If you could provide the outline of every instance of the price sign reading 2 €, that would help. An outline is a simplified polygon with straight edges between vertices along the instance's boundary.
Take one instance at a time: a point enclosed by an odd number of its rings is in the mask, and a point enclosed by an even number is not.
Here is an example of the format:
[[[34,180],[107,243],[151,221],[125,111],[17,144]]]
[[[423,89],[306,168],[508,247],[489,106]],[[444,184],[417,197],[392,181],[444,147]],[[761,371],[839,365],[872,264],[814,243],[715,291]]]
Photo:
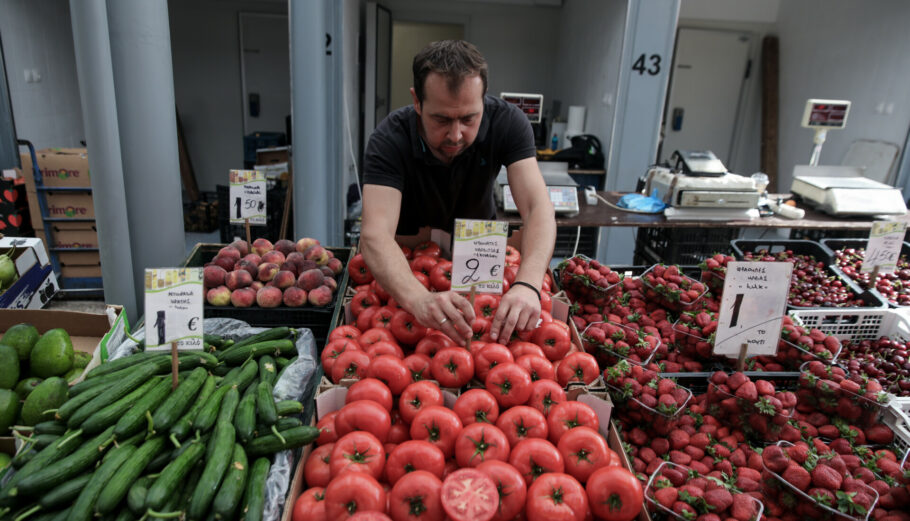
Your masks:
[[[508,223],[503,221],[489,221],[456,219],[454,229],[452,279],[452,291],[469,291],[473,285],[477,293],[502,293],[505,262],[505,253],[508,231]]]
[[[738,358],[743,344],[747,346],[746,356],[771,355],[776,354],[783,318],[785,313],[793,264],[788,262],[730,262],[727,266],[717,330],[715,334],[714,354]]]
[[[244,224],[248,218],[250,225],[266,225],[266,180],[262,172],[253,170],[230,170],[230,188],[229,192],[230,202],[230,223],[235,224]]]
[[[178,350],[203,350],[203,297],[204,293],[202,268],[175,268],[171,269],[145,269],[145,333],[146,351],[170,351],[172,342],[176,342]]]
[[[895,270],[902,246],[907,226],[907,221],[875,221],[872,226],[860,272],[873,272],[877,267],[880,274],[890,273]]]

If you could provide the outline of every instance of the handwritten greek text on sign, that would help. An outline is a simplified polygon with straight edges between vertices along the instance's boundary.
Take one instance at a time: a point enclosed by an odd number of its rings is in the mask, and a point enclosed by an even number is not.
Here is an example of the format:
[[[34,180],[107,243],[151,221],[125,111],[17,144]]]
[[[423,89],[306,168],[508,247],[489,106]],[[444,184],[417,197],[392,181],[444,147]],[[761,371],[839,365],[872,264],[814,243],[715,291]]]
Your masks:
[[[230,170],[230,206],[229,211],[231,224],[242,224],[248,219],[250,224],[257,225],[266,225],[266,180],[262,172],[253,170]]]
[[[170,344],[176,341],[178,350],[203,350],[203,303],[204,293],[202,268],[190,268],[168,269],[145,269],[145,315],[146,349],[151,351],[162,350],[170,350]]]
[[[861,272],[872,272],[877,265],[880,273],[890,273],[894,271],[899,258],[907,225],[907,221],[875,221],[873,225],[867,245],[863,262],[861,268]]]
[[[452,291],[469,291],[473,285],[478,293],[502,293],[505,253],[508,231],[508,223],[501,221],[487,221],[456,219],[454,231],[453,250]]]
[[[793,264],[788,262],[730,262],[727,267],[717,330],[715,336],[714,354],[737,357],[743,344],[747,344],[747,356],[772,355],[776,353],[783,317],[785,313]]]

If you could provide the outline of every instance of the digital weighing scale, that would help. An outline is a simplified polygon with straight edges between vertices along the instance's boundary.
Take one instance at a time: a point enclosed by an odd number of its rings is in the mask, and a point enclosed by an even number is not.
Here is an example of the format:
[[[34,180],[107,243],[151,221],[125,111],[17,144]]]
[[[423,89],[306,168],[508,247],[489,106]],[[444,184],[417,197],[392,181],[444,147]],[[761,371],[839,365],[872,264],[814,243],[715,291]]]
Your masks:
[[[580,208],[578,198],[578,185],[568,174],[568,163],[562,162],[540,162],[539,165],[552,203],[557,214],[570,215],[578,213]],[[496,197],[500,206],[507,212],[518,212],[517,207],[512,196],[505,167],[503,167],[497,176]]]

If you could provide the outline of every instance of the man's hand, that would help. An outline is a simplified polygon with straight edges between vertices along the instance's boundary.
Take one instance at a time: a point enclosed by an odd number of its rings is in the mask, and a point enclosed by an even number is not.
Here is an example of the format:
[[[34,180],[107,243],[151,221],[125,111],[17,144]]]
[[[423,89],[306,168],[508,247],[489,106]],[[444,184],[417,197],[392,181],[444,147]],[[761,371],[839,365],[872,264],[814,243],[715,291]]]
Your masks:
[[[531,289],[521,285],[513,285],[502,298],[499,305],[491,326],[490,335],[493,340],[502,344],[507,344],[514,330],[526,331],[535,328],[539,318],[541,309],[539,300],[536,293]]]
[[[428,292],[423,296],[411,303],[409,311],[415,316],[418,322],[426,327],[440,330],[460,345],[464,345],[466,340],[473,334],[471,324],[476,316],[469,301],[462,296],[452,291],[445,292]]]

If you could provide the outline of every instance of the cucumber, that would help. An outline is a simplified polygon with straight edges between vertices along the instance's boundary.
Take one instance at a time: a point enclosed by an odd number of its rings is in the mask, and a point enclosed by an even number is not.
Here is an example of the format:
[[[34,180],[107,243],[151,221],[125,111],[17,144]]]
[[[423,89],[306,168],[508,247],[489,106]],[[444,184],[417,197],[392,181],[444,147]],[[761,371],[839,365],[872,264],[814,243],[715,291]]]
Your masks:
[[[278,435],[272,434],[256,438],[246,444],[245,448],[249,457],[255,457],[268,456],[278,451],[299,447],[313,442],[318,438],[320,430],[312,426],[299,426],[279,432],[281,436],[285,440],[283,444]]]
[[[70,392],[68,400],[59,407],[55,414],[56,421],[65,422],[81,407],[97,396],[106,391],[112,383],[97,386],[82,393],[77,396],[73,395],[70,387]]]
[[[278,416],[286,416],[294,414],[298,414],[303,412],[303,405],[301,402],[294,400],[284,400],[276,403],[276,409]]]
[[[209,344],[216,348],[224,348],[227,340],[217,335],[204,333],[203,336],[203,341]]]
[[[235,387],[231,387],[225,395],[219,409],[217,421],[219,423],[232,423],[238,405],[240,400],[240,391]]]
[[[190,403],[198,393],[207,378],[207,370],[202,367],[197,367],[186,380],[179,385],[156,409],[153,415],[153,424],[156,432],[167,432],[186,410],[190,407]]]
[[[110,517],[110,521],[134,521],[136,518],[131,511],[127,508],[123,508],[115,517],[113,514]]]
[[[127,504],[128,508],[134,515],[139,516],[145,514],[145,501],[149,485],[150,487],[154,480],[150,477],[146,476],[140,478],[130,485],[127,495]]]
[[[205,405],[215,390],[215,376],[209,375],[206,379],[198,396],[193,404],[190,408],[170,429],[170,434],[173,440],[181,441],[187,438],[192,431],[194,420],[200,411]]]
[[[142,398],[118,420],[115,426],[114,434],[117,439],[124,439],[140,431],[148,425],[147,414],[155,410],[160,403],[165,400],[171,389],[172,384],[170,378],[157,377],[157,382],[146,395]]]
[[[95,504],[95,511],[101,514],[111,513],[128,493],[132,485],[143,472],[148,465],[166,446],[165,437],[159,436],[144,442],[134,453],[132,459],[120,467],[98,498]]]
[[[268,382],[270,385],[274,385],[275,379],[277,375],[277,364],[274,358],[270,355],[264,355],[258,360],[259,374],[259,378],[260,382]]]
[[[238,368],[232,368],[226,365],[218,365],[212,369],[212,374],[221,377],[225,377],[235,369]]]
[[[131,355],[99,365],[92,369],[86,374],[85,379],[88,380],[116,372],[125,368],[137,365],[155,356],[160,356],[166,353],[158,352],[144,352]]]
[[[187,449],[165,467],[153,484],[148,488],[145,507],[160,512],[170,497],[179,495],[175,493],[180,484],[204,453],[205,449],[205,444],[201,442],[194,442],[187,445]]]
[[[251,385],[244,394],[237,408],[233,422],[238,438],[245,444],[253,438],[256,424],[256,393],[258,385]]]
[[[51,444],[55,441],[60,438],[60,435],[54,434],[38,434],[32,436],[33,445],[34,449],[39,451],[43,449]]]
[[[29,462],[39,452],[32,443],[26,447],[23,448],[12,458],[11,465],[14,469],[19,469]]]
[[[185,359],[189,363],[195,363],[194,367],[200,366],[210,368],[210,369],[220,364],[220,363],[217,357],[204,351],[195,351],[193,352],[186,352],[179,355],[180,368],[184,369],[183,364]],[[194,358],[198,359],[198,362],[190,362]]]
[[[241,519],[245,521],[262,521],[265,498],[265,487],[270,465],[269,458],[259,458],[254,461],[251,469],[244,494],[243,502],[242,515]]]
[[[264,424],[258,424],[254,436],[259,437],[272,434],[276,431],[280,432],[286,430],[303,425],[303,422],[299,418],[293,417],[281,417],[272,427]]]
[[[240,368],[240,370],[232,376],[226,377],[222,382],[221,386],[236,386],[241,393],[256,379],[258,372],[258,365],[255,360],[247,360]]]
[[[210,398],[206,402],[197,414],[193,422],[192,429],[200,433],[208,432],[214,426],[219,414],[219,410],[224,397],[232,387],[221,387],[216,389]]]
[[[249,469],[245,452],[239,443],[234,443],[233,452],[228,470],[213,501],[212,508],[216,519],[232,519],[238,507],[243,494]]]
[[[64,459],[83,444],[83,439],[78,431],[66,435],[57,440],[48,447],[37,453],[14,474],[0,491],[0,507],[5,507],[15,503],[19,493],[18,484],[28,477],[60,460]]]
[[[295,351],[295,346],[292,340],[275,340],[253,344],[237,348],[236,347],[224,352],[219,352],[219,359],[223,362],[229,365],[236,365],[250,358],[257,358],[263,355],[268,354],[279,355],[291,353]]]
[[[195,485],[199,483],[204,467],[203,461],[198,462],[193,468],[181,489],[178,502],[176,508],[170,510],[186,511],[196,487]],[[185,519],[192,519],[185,515]]]
[[[295,360],[296,360],[296,357],[292,358],[283,357],[279,357],[275,360],[279,371],[283,370]]]
[[[79,474],[93,465],[100,459],[112,440],[114,427],[112,426],[80,446],[72,453],[42,468],[22,479],[17,486],[19,492],[25,495],[36,495],[44,490],[48,490]]]
[[[236,342],[230,349],[237,349],[249,345],[263,342],[271,340],[277,340],[286,338],[293,332],[289,327],[276,327],[251,336],[243,340]]]
[[[50,511],[70,505],[78,496],[81,491],[88,483],[92,476],[92,472],[89,472],[69,481],[65,482],[43,495],[39,502],[43,510]]]
[[[57,421],[47,421],[36,424],[34,427],[34,434],[54,434],[61,435],[66,432],[66,425]]]
[[[107,389],[104,393],[100,394],[79,408],[67,421],[68,427],[75,428],[79,426],[93,414],[103,408],[120,399],[150,379],[159,370],[153,359],[129,370],[128,374],[124,378]]]
[[[91,479],[81,492],[70,510],[69,521],[90,521],[93,516],[94,505],[98,497],[121,466],[125,464],[137,449],[134,445],[122,445],[111,450],[97,469],[92,475]]]
[[[209,444],[212,449],[211,457],[207,457],[205,467],[193,493],[187,512],[187,518],[192,519],[202,519],[210,507],[218,488],[231,461],[230,456],[233,450],[236,435],[234,427],[229,422],[219,423]]]
[[[257,416],[264,425],[271,426],[277,422],[278,416],[272,391],[272,385],[264,381],[260,381],[257,387],[256,394],[256,400]]]
[[[81,427],[86,434],[91,435],[101,431],[112,425],[116,424],[122,416],[155,386],[157,382],[154,378],[150,378],[134,390],[125,396],[111,404],[97,411],[82,423]]]

